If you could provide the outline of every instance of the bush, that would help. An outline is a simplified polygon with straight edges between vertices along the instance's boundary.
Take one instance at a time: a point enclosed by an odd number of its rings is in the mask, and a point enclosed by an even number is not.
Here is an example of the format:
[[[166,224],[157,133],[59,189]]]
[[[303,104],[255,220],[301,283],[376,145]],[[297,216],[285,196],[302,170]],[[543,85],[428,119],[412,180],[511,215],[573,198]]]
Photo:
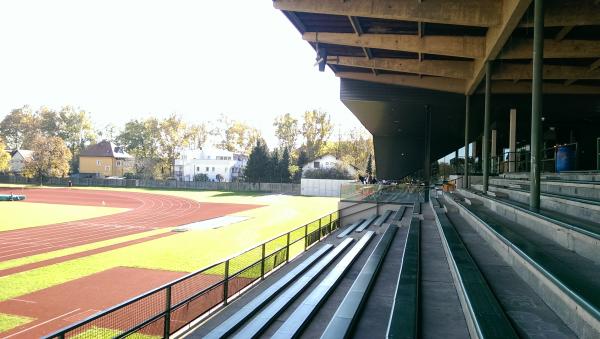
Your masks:
[[[123,175],[125,179],[140,179],[140,176],[131,172],[126,172],[128,173],[124,173],[124,175]]]
[[[194,175],[193,181],[198,182],[208,182],[209,180],[209,179],[208,175],[203,173],[199,173],[199,174]]]
[[[328,179],[345,180],[349,180],[354,179],[347,169],[339,167],[331,168],[316,169],[308,170],[303,173],[303,177],[309,179]]]

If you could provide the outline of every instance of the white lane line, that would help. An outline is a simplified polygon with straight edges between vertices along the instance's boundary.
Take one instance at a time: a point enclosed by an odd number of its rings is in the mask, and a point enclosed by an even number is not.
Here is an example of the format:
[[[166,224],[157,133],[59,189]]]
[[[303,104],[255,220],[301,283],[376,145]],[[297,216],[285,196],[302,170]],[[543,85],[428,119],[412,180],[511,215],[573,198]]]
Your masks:
[[[37,327],[41,326],[45,324],[56,320],[60,318],[64,317],[80,310],[82,309],[78,308],[76,309],[71,311],[64,314],[51,319],[41,323],[34,326],[32,326],[16,333],[12,334],[8,336],[4,337],[5,339],[16,336],[20,334],[31,330]]]
[[[30,301],[21,299],[12,298],[14,299],[10,299],[12,300],[20,302],[35,304],[38,303],[34,301]]]

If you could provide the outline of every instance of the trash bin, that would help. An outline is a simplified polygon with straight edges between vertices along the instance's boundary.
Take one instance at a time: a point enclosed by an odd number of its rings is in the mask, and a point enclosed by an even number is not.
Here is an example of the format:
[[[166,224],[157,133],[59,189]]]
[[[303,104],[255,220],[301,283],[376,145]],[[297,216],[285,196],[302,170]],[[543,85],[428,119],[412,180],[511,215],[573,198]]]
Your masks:
[[[570,171],[575,170],[576,156],[575,149],[571,146],[558,146],[556,154],[556,172]]]

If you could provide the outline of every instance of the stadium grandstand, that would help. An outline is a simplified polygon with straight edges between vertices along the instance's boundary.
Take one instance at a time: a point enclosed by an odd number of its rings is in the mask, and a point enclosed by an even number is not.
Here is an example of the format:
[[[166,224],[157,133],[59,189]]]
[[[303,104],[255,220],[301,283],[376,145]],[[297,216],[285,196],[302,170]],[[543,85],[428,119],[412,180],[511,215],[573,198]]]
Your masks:
[[[340,99],[373,135],[378,178],[399,181],[412,176],[413,184],[345,186],[339,211],[250,250],[256,257],[236,256],[164,287],[50,336],[69,337],[85,334],[91,327],[118,321],[123,338],[136,333],[166,337],[215,338],[348,338],[600,338],[600,89],[600,2],[596,0],[277,0],[272,3],[299,30],[299,36],[314,48],[318,71],[329,67],[340,80]],[[432,165],[447,154],[456,154],[456,162],[463,165],[458,176],[441,190],[432,179]],[[182,300],[179,295],[209,273],[218,277],[210,287]],[[118,319],[135,317],[139,320],[126,326]],[[123,308],[147,300],[133,311]]]

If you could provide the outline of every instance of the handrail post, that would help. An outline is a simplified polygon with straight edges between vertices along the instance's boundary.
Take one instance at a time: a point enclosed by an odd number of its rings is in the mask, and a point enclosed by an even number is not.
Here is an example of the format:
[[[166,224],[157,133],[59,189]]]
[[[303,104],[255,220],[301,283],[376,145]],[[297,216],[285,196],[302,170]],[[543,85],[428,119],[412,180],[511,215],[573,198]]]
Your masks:
[[[171,305],[171,286],[166,287],[166,300],[165,305],[166,303],[165,314],[164,327],[163,338],[169,338],[170,334],[170,327]]]
[[[305,232],[304,239],[305,245],[304,250],[305,252],[308,246],[308,224],[306,224],[305,227]]]
[[[321,240],[322,234],[321,230],[322,226],[322,220],[320,217],[319,222],[318,232],[319,234],[319,241]]]
[[[225,263],[224,281],[223,288],[223,299],[224,305],[227,305],[228,301],[228,289],[229,269],[229,264],[230,260],[227,260]]]
[[[286,254],[286,262],[289,262],[290,250],[290,232],[288,232],[287,235],[287,242],[286,249],[287,247]]]
[[[264,278],[265,268],[265,243],[263,243],[262,246],[262,252],[261,269],[261,280],[265,279]]]

